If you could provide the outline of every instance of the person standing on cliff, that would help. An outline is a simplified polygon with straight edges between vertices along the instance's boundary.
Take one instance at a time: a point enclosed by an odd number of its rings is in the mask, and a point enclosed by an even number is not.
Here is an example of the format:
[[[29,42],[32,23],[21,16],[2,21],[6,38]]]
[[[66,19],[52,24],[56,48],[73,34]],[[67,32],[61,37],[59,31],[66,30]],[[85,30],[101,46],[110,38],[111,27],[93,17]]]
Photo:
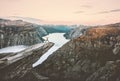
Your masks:
[[[49,41],[48,37],[45,37],[45,43],[49,42]]]

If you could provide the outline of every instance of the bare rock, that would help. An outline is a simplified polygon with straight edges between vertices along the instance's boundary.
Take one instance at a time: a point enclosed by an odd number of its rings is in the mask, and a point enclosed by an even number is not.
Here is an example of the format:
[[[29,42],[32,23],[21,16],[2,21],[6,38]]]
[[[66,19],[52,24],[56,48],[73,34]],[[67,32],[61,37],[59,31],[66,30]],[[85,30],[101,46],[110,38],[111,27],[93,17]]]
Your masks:
[[[43,41],[42,36],[47,35],[47,32],[41,27],[40,27],[37,25],[22,21],[23,20],[17,20],[13,21],[9,20],[0,19],[0,48],[3,48],[8,46],[21,45],[33,45],[38,43],[42,43]]]
[[[0,59],[2,63],[2,61],[3,59],[7,59],[8,60],[4,60],[4,65],[0,66],[0,80],[3,81],[14,81],[14,80],[16,81],[20,78],[24,77],[24,76],[27,72],[31,71],[32,68],[33,70],[32,64],[34,63],[46,52],[53,46],[53,43],[47,43],[45,44],[38,44],[31,46],[23,51],[20,52],[15,54],[12,56],[7,56],[5,57]]]
[[[102,26],[104,27],[92,28],[91,28],[87,30],[85,35],[72,40],[66,44],[58,50],[48,57],[48,59],[40,65],[33,69],[38,73],[38,74],[49,78],[47,81],[69,81],[119,81],[120,79],[120,62],[119,64],[120,56],[120,51],[116,56],[113,52],[114,47],[119,41],[119,39],[117,39],[120,35],[120,29],[119,27],[109,26],[111,27]]]

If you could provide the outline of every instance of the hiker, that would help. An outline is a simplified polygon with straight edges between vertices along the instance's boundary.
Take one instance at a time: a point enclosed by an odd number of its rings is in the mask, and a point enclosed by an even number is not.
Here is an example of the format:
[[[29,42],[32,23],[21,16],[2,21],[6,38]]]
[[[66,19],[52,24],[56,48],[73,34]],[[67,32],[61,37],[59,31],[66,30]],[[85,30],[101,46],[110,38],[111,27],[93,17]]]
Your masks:
[[[49,42],[49,40],[47,36],[45,39],[45,43]]]

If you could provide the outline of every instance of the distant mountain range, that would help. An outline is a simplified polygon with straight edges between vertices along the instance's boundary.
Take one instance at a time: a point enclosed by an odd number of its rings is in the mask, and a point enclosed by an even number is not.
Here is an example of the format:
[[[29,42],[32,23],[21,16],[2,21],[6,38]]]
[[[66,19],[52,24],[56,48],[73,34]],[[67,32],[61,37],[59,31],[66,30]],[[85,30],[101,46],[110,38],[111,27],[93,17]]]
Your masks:
[[[3,17],[3,19],[18,20],[22,20],[25,21],[36,24],[45,24],[45,21],[43,20],[38,19],[34,18],[26,17],[12,16],[7,16],[9,17]]]
[[[35,18],[28,17],[14,16],[9,16],[7,17],[0,17],[3,19],[16,20],[21,20],[32,23],[40,25],[66,25],[64,24],[55,24],[57,21],[56,22],[54,21],[49,21]],[[73,25],[69,25],[73,27],[79,26],[75,24]],[[80,26],[84,26],[82,25],[80,25]],[[58,22],[59,22],[60,21],[58,21]]]

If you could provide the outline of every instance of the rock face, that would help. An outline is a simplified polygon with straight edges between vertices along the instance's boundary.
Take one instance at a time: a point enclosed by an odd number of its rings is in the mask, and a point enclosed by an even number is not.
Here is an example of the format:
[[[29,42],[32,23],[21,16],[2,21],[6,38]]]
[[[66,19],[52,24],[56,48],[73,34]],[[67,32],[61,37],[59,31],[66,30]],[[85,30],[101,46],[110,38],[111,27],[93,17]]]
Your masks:
[[[41,75],[48,78],[48,80],[45,80],[46,81],[120,81],[120,50],[117,51],[117,54],[114,54],[113,50],[117,47],[115,46],[120,44],[120,26],[115,27],[117,26],[111,25],[113,26],[104,26],[96,28],[90,28],[86,31],[85,35],[83,35],[77,38],[72,40],[66,44],[61,48],[55,52],[42,64],[36,67],[33,71],[36,72],[37,75]],[[44,80],[41,80],[33,75],[33,73],[29,73],[34,77],[31,77],[31,81],[44,81]]]
[[[77,26],[79,27],[74,27],[70,30],[64,35],[67,39],[73,39],[85,34],[88,29],[89,31],[89,29],[98,27],[98,26],[89,26],[91,27],[85,26]],[[119,27],[120,27],[120,23],[118,23],[114,24],[104,25],[104,27],[103,27],[103,25],[101,29],[103,28],[103,30],[105,26],[106,27],[116,27],[114,28]],[[100,25],[99,28],[100,27],[101,27]],[[93,31],[94,31],[94,30],[93,29]]]
[[[0,19],[0,41],[1,39],[0,44],[0,48],[3,48],[8,46],[21,45],[31,45],[43,42],[44,40],[43,41],[42,37],[49,34],[50,33],[57,33],[55,32],[65,33],[69,31],[70,29],[71,31],[71,27],[70,27],[66,25],[38,25],[30,23],[20,20],[10,20]]]
[[[64,36],[68,39],[73,39],[78,37],[85,33],[85,31],[86,31],[88,27],[84,26],[79,26],[81,27],[77,27],[73,28],[67,32]]]
[[[21,20],[17,20],[15,21],[0,19],[0,48],[7,47],[7,46],[22,45],[31,45],[43,42],[42,36],[48,35],[47,34],[47,33],[43,28],[38,26],[39,25],[30,24],[32,23],[25,22]]]
[[[47,43],[45,44],[37,44],[29,47],[23,51],[22,51],[18,53],[14,53],[13,55],[13,53],[6,55],[5,56],[0,58],[0,81],[17,81],[21,78],[27,73],[33,69],[32,65],[46,52],[53,46],[53,43]]]
[[[64,36],[68,39],[73,39],[78,37],[82,35],[82,33],[83,35],[86,29],[84,28],[75,28],[73,29],[72,29],[65,34]]]

